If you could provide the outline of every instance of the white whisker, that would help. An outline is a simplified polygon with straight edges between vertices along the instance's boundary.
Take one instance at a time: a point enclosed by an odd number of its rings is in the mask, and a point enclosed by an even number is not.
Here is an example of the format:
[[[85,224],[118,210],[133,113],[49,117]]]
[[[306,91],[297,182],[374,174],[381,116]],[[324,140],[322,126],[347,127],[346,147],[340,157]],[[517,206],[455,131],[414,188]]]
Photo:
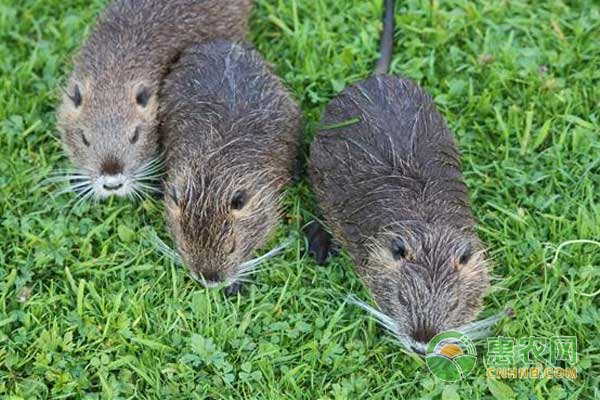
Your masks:
[[[89,176],[85,175],[61,175],[59,176],[49,177],[44,179],[39,183],[42,184],[48,184],[67,181],[74,180],[81,180],[88,179],[89,181]]]
[[[77,208],[83,203],[94,195],[94,189],[90,187],[88,191],[81,194],[78,194],[78,199],[75,203],[73,207],[73,210]]]
[[[135,175],[132,177],[136,180],[145,181],[152,181],[157,180],[163,176],[164,176],[164,173],[159,173],[161,174],[145,175]]]
[[[140,201],[140,202],[144,200],[142,193],[139,192],[135,186],[134,186],[130,192],[130,198],[133,200]]]
[[[346,298],[348,302],[361,308],[373,317],[377,323],[390,332],[407,351],[414,352],[415,346],[424,352],[424,345],[415,342],[410,340],[407,335],[403,335],[399,333],[397,324],[393,319],[375,308],[362,301],[352,294],[349,294]],[[419,348],[422,346],[423,349]]]
[[[153,238],[155,243],[158,250],[169,259],[175,263],[179,265],[184,264],[179,254],[174,250],[167,244],[154,232]]]
[[[144,183],[136,182],[135,186],[139,188],[148,190],[149,191],[160,191],[160,189],[158,187],[150,185]]]
[[[484,330],[480,330],[473,332],[465,332],[463,333],[467,336],[472,340],[477,340],[485,338],[490,336],[492,332],[491,331],[490,329],[482,329]]]
[[[148,160],[137,169],[131,176],[133,191],[136,191],[142,200],[149,192],[160,192],[160,186],[159,188],[160,179],[164,174],[164,168],[165,160],[162,153]]]
[[[57,196],[61,196],[67,193],[73,193],[73,192],[77,193],[78,191],[85,190],[86,192],[91,189],[91,186],[88,182],[87,184],[76,186],[70,186],[65,188],[61,190],[58,190],[52,195]]]
[[[263,255],[247,261],[239,265],[240,271],[245,271],[250,268],[254,267],[262,261],[266,259],[270,258],[278,254],[290,245],[292,241],[289,237],[286,241],[279,246],[271,250]]]
[[[266,253],[261,256],[255,258],[247,261],[239,265],[239,269],[236,275],[231,280],[233,283],[241,278],[245,278],[256,273],[265,269],[264,264],[261,267],[261,263],[265,260],[270,258],[278,254],[288,247],[293,241],[293,237],[289,237],[280,245]]]
[[[508,308],[497,314],[487,318],[481,320],[466,324],[458,328],[457,330],[467,335],[473,340],[489,336],[491,328],[494,325],[505,316],[511,316],[513,312],[511,308]]]

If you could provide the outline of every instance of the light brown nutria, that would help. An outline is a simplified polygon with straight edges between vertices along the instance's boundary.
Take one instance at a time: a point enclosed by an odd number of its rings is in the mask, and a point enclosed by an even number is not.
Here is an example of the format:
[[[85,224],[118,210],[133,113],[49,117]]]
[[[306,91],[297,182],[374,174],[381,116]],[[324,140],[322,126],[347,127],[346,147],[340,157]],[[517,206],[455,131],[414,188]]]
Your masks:
[[[255,265],[255,261],[249,259],[256,250],[265,244],[278,224],[280,215],[280,197],[284,188],[292,176],[301,139],[302,118],[297,104],[277,76],[273,74],[258,52],[244,45],[219,41],[209,44],[193,46],[185,51],[166,79],[161,95],[161,136],[166,151],[167,175],[165,186],[167,218],[178,252],[194,277],[209,287],[222,284],[229,285],[244,277]]]
[[[311,146],[310,175],[324,218],[333,235],[349,253],[361,277],[372,293],[381,311],[374,314],[411,350],[423,352],[428,341],[439,332],[450,329],[480,329],[482,325],[463,325],[475,317],[481,309],[482,299],[488,286],[488,269],[469,204],[468,191],[462,175],[460,157],[453,135],[430,97],[411,80],[380,74],[347,88],[330,102],[321,121],[322,126]],[[387,1],[386,35],[393,35],[393,1]],[[382,40],[383,64],[390,64],[391,40]]]
[[[149,181],[157,171],[158,157],[157,111],[159,102],[157,96],[160,84],[169,65],[186,46],[220,37],[235,40],[244,40],[248,29],[248,17],[251,10],[251,0],[117,0],[108,6],[75,58],[74,68],[66,86],[57,118],[57,124],[65,151],[77,169],[69,177],[75,181],[74,188],[88,195],[103,198],[113,194],[133,196],[149,188]]]

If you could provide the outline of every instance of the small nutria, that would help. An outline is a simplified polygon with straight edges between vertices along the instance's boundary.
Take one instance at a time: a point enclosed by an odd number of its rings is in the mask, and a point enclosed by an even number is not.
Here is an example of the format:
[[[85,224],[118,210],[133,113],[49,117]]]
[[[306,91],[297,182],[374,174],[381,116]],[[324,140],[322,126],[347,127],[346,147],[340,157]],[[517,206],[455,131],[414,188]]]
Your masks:
[[[280,213],[280,196],[285,185],[292,177],[301,139],[302,118],[298,106],[279,78],[273,74],[258,52],[246,45],[218,41],[208,44],[196,45],[185,50],[166,78],[161,94],[161,116],[160,135],[165,147],[167,175],[165,185],[167,219],[179,253],[195,279],[209,287],[234,284],[254,264],[254,260],[247,261],[253,252],[265,244],[278,224]]]
[[[479,313],[488,284],[488,269],[481,243],[476,234],[474,219],[469,206],[468,191],[462,176],[460,156],[452,133],[430,97],[412,81],[387,75],[392,47],[394,10],[394,1],[387,1],[381,60],[376,70],[380,74],[347,88],[330,102],[322,119],[322,125],[312,145],[309,172],[324,218],[335,239],[347,249],[361,277],[372,293],[381,311],[377,316],[389,328],[393,330],[407,349],[423,353],[427,342],[437,333],[452,328],[464,329],[481,328],[481,324],[464,325]]]
[[[109,5],[75,58],[74,68],[65,89],[57,117],[57,125],[64,149],[71,160],[77,167],[77,171],[65,178],[73,178],[77,182],[72,186],[82,192],[101,198],[111,195],[132,196],[144,191],[157,172],[158,154],[157,112],[158,106],[157,92],[164,75],[181,50],[191,44],[222,37],[232,40],[244,40],[248,29],[248,17],[251,10],[251,0],[117,0]]]

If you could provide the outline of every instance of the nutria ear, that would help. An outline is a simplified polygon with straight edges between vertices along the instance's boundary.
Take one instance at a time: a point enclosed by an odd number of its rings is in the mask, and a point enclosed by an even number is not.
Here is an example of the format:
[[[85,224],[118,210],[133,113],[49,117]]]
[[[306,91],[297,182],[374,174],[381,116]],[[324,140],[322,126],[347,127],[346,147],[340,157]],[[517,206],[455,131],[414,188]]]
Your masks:
[[[83,98],[82,97],[80,85],[76,82],[71,89],[71,90],[67,92],[67,96],[71,101],[76,109],[80,107],[82,103]]]
[[[63,112],[73,113],[77,114],[79,112],[83,102],[83,98],[85,93],[85,88],[83,84],[76,81],[72,81],[66,85],[68,86],[62,90],[63,97],[62,108]]]
[[[471,243],[467,243],[460,251],[460,253],[458,261],[460,265],[464,265],[468,263],[471,258],[473,253],[473,249]]]

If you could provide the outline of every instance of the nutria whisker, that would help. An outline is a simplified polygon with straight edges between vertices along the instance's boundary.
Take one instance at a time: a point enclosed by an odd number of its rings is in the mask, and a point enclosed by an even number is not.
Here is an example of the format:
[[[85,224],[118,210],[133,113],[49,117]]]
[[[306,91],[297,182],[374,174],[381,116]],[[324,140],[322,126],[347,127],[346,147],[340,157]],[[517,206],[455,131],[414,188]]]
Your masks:
[[[158,186],[138,181],[134,183],[134,185],[135,187],[141,189],[145,189],[152,192],[160,191],[160,189]]]
[[[284,250],[291,244],[293,240],[292,238],[288,238],[279,246],[260,256],[253,259],[247,261],[239,265],[239,271],[237,277],[248,275],[254,273],[258,270],[262,270],[262,268],[257,268],[261,263],[261,262],[274,256],[280,253]]]
[[[163,153],[150,159],[144,164],[131,176],[132,183],[132,192],[137,192],[138,196],[133,195],[141,201],[147,194],[148,192],[153,193],[160,192],[159,181],[160,183],[160,178],[164,176],[164,169],[165,161]]]
[[[47,183],[48,186],[54,184],[63,184],[67,183],[69,187],[72,187],[87,183],[91,185],[91,180],[90,178],[82,177],[65,177],[65,178],[58,180],[55,181],[51,183]]]
[[[235,275],[235,278],[243,277],[253,275],[258,272],[263,270],[269,269],[267,265],[262,262],[266,260],[265,255],[253,259],[243,264],[245,265],[243,269]]]
[[[57,174],[53,176],[43,179],[39,184],[35,186],[35,189],[57,183],[67,182],[73,180],[79,180],[90,179],[89,175],[82,173],[71,173],[67,174]]]
[[[141,202],[145,199],[146,193],[142,191],[137,187],[133,187],[129,194],[128,195],[129,199],[133,201],[137,201]],[[146,191],[157,191],[160,189],[151,187]]]
[[[490,329],[492,327],[499,321],[503,318],[508,316],[512,316],[513,312],[511,308],[508,308],[490,317],[463,325],[456,329],[458,331],[465,334],[474,340],[486,337],[491,334]]]
[[[74,184],[69,185],[61,190],[57,190],[53,195],[57,197],[67,193],[74,192],[79,193],[77,192],[87,191],[87,189],[92,189],[91,180],[83,182],[81,182]]]
[[[165,173],[158,172],[153,174],[139,175],[134,175],[133,178],[136,181],[149,181],[153,182],[158,180],[165,175],[163,174]]]
[[[69,167],[67,168],[56,168],[49,171],[48,174],[52,176],[52,175],[56,175],[60,174],[61,175],[67,173],[76,173],[80,172],[80,170],[76,168]]]
[[[89,199],[92,198],[96,199],[96,196],[94,196],[95,192],[92,186],[89,186],[85,191],[76,194],[77,201],[75,203],[72,209],[76,209],[82,204]]]
[[[391,332],[395,334],[397,333],[396,323],[390,317],[359,299],[355,295],[351,294],[347,296],[347,300],[351,303],[361,308],[369,313],[378,323]]]
[[[58,182],[69,179],[74,178],[72,179],[84,178],[89,177],[89,174],[83,172],[77,171],[67,171],[59,173],[57,172],[42,180],[42,184],[46,184]]]
[[[61,185],[51,192],[51,195],[57,197],[69,192],[74,191],[79,194],[82,194],[79,192],[85,192],[88,187],[91,187],[91,178],[83,171],[68,171],[68,173],[59,174],[57,173],[53,176],[47,178],[43,180],[32,189],[35,190],[57,184]],[[64,188],[63,184],[68,184]]]
[[[163,152],[150,159],[137,170],[141,172],[147,172],[145,173],[152,171],[152,172],[157,171],[163,169],[164,166],[166,162],[164,152]]]
[[[160,192],[160,187],[157,185],[150,185],[139,182],[135,182],[133,185],[132,191],[134,191],[138,192],[138,194],[142,195],[141,199],[147,195],[149,193],[156,193]]]
[[[351,293],[346,298],[350,303],[359,307],[366,311],[374,318],[376,322],[391,333],[400,343],[405,349],[411,352],[414,352],[414,348],[416,344],[412,341],[408,335],[404,335],[399,332],[397,324],[392,318],[364,302]]]
[[[154,232],[153,240],[157,246],[158,250],[169,259],[178,265],[183,265],[183,261],[180,256],[178,252],[174,250],[166,243]]]

